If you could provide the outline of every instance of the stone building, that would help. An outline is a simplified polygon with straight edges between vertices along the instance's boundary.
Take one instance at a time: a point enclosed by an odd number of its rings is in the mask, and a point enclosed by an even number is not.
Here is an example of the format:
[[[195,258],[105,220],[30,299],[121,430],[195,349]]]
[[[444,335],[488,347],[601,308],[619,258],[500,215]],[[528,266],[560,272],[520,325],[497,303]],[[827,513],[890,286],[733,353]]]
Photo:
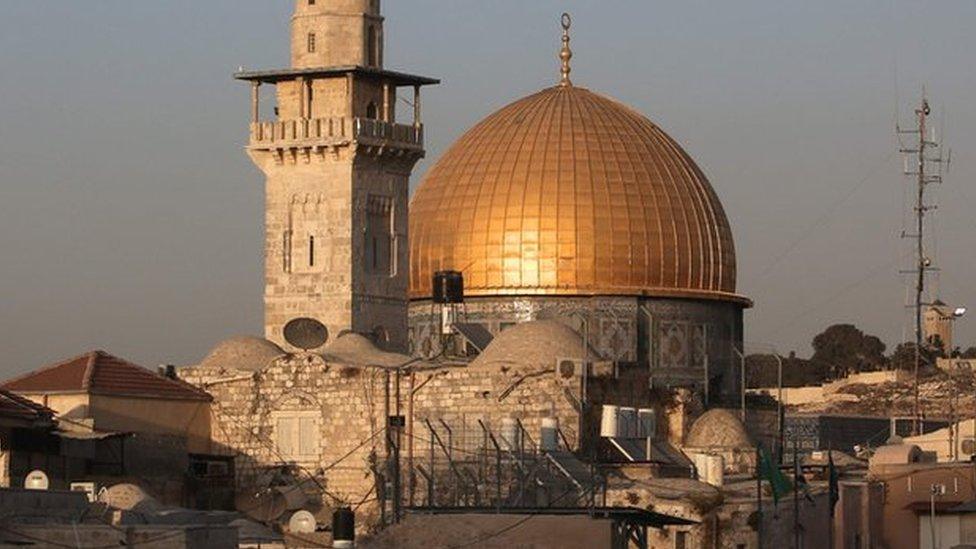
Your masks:
[[[698,412],[696,401],[683,402],[669,391],[649,391],[647,370],[634,366],[587,377],[587,394],[581,393],[581,377],[556,375],[556,358],[569,354],[597,356],[583,347],[582,337],[556,320],[524,323],[501,334],[475,360],[416,361],[409,356],[381,351],[367,337],[347,332],[317,352],[287,354],[271,342],[255,338],[237,338],[221,343],[198,365],[179,369],[181,378],[206,390],[214,396],[214,446],[231,449],[236,459],[238,493],[257,493],[279,484],[300,485],[319,511],[343,505],[357,506],[367,525],[380,511],[378,491],[389,490],[391,446],[400,448],[403,501],[420,502],[426,498],[427,483],[417,475],[418,466],[427,467],[437,436],[462,460],[489,450],[486,431],[502,440],[507,425],[518,422],[527,446],[539,443],[545,422],[555,421],[563,447],[586,455],[598,441],[599,411],[603,404],[651,409],[662,419],[655,438],[680,445],[692,415]],[[386,429],[389,416],[404,418],[402,430]],[[451,478],[438,464],[438,474]],[[396,442],[387,438],[399,432]],[[437,448],[438,463],[444,457]]]
[[[558,84],[502,108],[469,131],[431,168],[408,207],[408,179],[424,148],[419,89],[437,80],[385,70],[383,18],[378,0],[297,1],[292,22],[291,69],[241,72],[235,76],[253,84],[253,109],[248,154],[267,176],[265,337],[284,347],[282,327],[295,317],[312,317],[326,324],[334,335],[349,330],[371,337],[383,349],[430,357],[441,351],[441,311],[431,304],[431,281],[435,271],[454,270],[464,274],[467,298],[459,320],[481,325],[493,335],[518,322],[554,318],[579,331],[603,358],[650,368],[655,385],[697,386],[709,400],[734,399],[739,389],[733,367],[743,338],[742,311],[751,302],[736,292],[736,261],[732,230],[717,195],[698,165],[671,137],[641,114],[609,98],[574,85],[570,78],[568,20],[563,48],[563,75]],[[397,88],[413,87],[413,121],[397,124]],[[275,120],[263,122],[259,111],[261,85],[276,85]]]
[[[265,309],[265,336],[270,340],[286,346],[281,328],[295,317],[312,317],[324,323],[334,335],[346,330],[370,335],[388,349],[407,350],[407,214],[409,178],[415,163],[424,156],[424,132],[420,112],[420,86],[438,83],[433,79],[386,70],[383,66],[384,32],[379,0],[296,0],[292,21],[291,68],[282,70],[239,72],[235,78],[252,83],[252,121],[247,153],[266,176]],[[397,90],[401,87],[413,88],[413,120],[408,124],[397,124]],[[260,90],[265,83],[276,87],[276,105],[273,119],[267,122],[260,117]]]
[[[72,482],[92,482],[98,487],[136,479],[165,503],[206,508],[228,506],[230,501],[216,493],[222,489],[205,471],[211,462],[228,468],[228,460],[214,455],[211,433],[211,396],[193,385],[149,370],[102,351],[91,351],[0,383],[0,389],[47,409],[58,427],[44,437],[33,436],[33,442],[21,442],[23,459],[10,462],[17,478],[34,468],[48,471],[54,486],[66,490]],[[15,448],[20,439],[13,436]],[[0,440],[0,454],[5,443]]]

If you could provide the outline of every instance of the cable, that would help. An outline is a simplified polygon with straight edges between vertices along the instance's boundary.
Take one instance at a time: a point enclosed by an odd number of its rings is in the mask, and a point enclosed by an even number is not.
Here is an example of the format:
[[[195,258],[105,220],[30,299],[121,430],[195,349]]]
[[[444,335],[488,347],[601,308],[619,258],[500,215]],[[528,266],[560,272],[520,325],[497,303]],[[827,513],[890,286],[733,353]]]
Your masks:
[[[47,546],[60,547],[68,549],[117,549],[121,546],[128,547],[135,547],[155,544],[170,539],[174,539],[180,536],[185,535],[186,531],[182,529],[172,532],[167,532],[158,536],[147,539],[143,541],[126,544],[123,539],[123,542],[109,545],[93,546],[83,546],[60,543],[54,541],[20,532],[7,526],[0,525],[0,530],[26,539],[42,543]]]
[[[449,549],[462,549],[479,545],[487,541],[498,537],[523,525],[539,515],[533,514],[522,518],[514,523],[488,535],[483,536],[468,543],[460,545],[449,546]],[[574,490],[570,489],[551,502],[551,507],[558,503]]]
[[[895,153],[891,152],[865,176],[859,180],[837,201],[831,204],[823,214],[803,233],[790,244],[784,251],[777,255],[767,267],[762,270],[756,278],[757,281],[762,282],[771,271],[809,236],[831,218],[838,208],[857,192],[863,185],[877,174],[891,159]]]
[[[804,310],[787,322],[779,324],[779,327],[769,335],[774,336],[791,327],[798,321],[810,313],[834,301],[864,283],[873,278],[885,270],[891,267],[901,259],[897,258],[870,271],[862,278],[846,286],[830,297]]]

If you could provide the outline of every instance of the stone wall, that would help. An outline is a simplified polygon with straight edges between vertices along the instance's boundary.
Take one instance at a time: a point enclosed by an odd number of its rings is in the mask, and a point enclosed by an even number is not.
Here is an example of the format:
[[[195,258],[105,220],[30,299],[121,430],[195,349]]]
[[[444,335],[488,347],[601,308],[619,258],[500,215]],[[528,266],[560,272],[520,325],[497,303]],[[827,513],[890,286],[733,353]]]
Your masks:
[[[269,484],[275,471],[294,461],[283,455],[276,432],[283,415],[308,413],[314,419],[315,433],[302,433],[314,446],[314,455],[299,460],[297,478],[313,478],[321,487],[323,508],[338,503],[355,505],[365,502],[360,514],[367,523],[375,514],[376,485],[382,486],[387,443],[384,418],[391,415],[404,415],[406,426],[400,436],[403,489],[407,501],[423,500],[424,482],[410,473],[429,460],[432,427],[446,447],[460,459],[478,452],[486,444],[480,421],[497,437],[505,419],[518,419],[534,443],[538,444],[543,418],[554,417],[571,448],[580,448],[579,379],[563,382],[549,368],[477,367],[460,364],[421,365],[403,373],[399,381],[400,406],[397,414],[397,376],[383,369],[324,362],[318,355],[295,355],[278,360],[266,369],[253,375],[196,367],[179,369],[180,378],[206,389],[214,396],[213,434],[216,446],[235,456],[238,491],[257,491]],[[637,368],[623,370],[619,378],[592,379],[588,382],[590,403],[586,431],[595,434],[599,419],[598,410],[603,403],[658,409],[660,415],[681,404],[647,390],[647,373]],[[438,460],[444,459],[439,444],[435,450]],[[667,436],[667,428],[662,426],[662,436]]]
[[[707,393],[713,403],[736,402],[739,392],[739,363],[734,355],[733,347],[742,348],[742,309],[738,304],[715,301],[604,296],[592,297],[547,296],[543,297],[520,296],[516,297],[468,297],[463,307],[462,322],[480,324],[495,335],[513,325],[534,320],[559,320],[585,336],[591,347],[603,358],[623,363],[639,364],[652,369],[655,385],[666,387],[680,386],[695,387],[703,394]],[[415,300],[410,303],[410,353],[421,356],[433,356],[441,351],[439,309],[428,300]],[[706,392],[705,385],[706,373],[711,382]]]

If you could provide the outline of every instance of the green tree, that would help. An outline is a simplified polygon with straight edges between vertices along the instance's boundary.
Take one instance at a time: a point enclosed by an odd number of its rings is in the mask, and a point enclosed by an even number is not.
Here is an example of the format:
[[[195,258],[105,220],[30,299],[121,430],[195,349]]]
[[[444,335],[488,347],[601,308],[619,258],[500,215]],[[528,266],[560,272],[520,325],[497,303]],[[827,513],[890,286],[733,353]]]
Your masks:
[[[837,324],[829,327],[823,332],[814,338],[812,344],[814,351],[811,361],[819,364],[829,372],[829,376],[835,379],[854,373],[880,370],[885,368],[888,364],[885,354],[886,346],[878,337],[866,334],[851,324]]]
[[[896,347],[889,360],[891,369],[908,370],[913,370],[915,362],[915,342],[905,342]],[[921,356],[921,369],[928,370],[935,368],[937,359],[941,350],[923,346]]]

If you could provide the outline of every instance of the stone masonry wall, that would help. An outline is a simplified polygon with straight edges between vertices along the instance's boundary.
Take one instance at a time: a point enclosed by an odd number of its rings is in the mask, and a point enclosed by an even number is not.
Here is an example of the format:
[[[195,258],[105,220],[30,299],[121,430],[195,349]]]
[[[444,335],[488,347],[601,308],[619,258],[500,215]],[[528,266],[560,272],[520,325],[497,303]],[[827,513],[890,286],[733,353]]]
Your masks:
[[[311,412],[318,418],[314,458],[299,464],[301,479],[313,478],[324,490],[322,506],[363,503],[363,521],[375,516],[377,475],[382,475],[386,450],[385,417],[396,414],[396,377],[383,369],[328,363],[316,355],[295,355],[278,360],[260,373],[192,367],[180,369],[181,378],[205,389],[214,396],[212,428],[216,449],[236,456],[237,490],[257,491],[268,485],[273,472],[288,464],[276,442],[276,418],[279,414]],[[484,442],[479,419],[498,437],[505,418],[519,419],[534,442],[538,444],[543,418],[555,417],[571,448],[580,446],[577,384],[560,382],[550,369],[489,368],[457,365],[453,366],[420,367],[402,375],[400,382],[400,413],[407,418],[401,438],[404,498],[420,497],[426,486],[409,473],[428,460],[431,436],[427,419],[449,447],[459,455],[477,451]],[[607,379],[592,383],[594,410],[602,402],[653,408],[667,405],[646,389],[646,374],[641,385],[639,372],[629,372],[617,380]],[[441,420],[452,430],[450,436]]]

